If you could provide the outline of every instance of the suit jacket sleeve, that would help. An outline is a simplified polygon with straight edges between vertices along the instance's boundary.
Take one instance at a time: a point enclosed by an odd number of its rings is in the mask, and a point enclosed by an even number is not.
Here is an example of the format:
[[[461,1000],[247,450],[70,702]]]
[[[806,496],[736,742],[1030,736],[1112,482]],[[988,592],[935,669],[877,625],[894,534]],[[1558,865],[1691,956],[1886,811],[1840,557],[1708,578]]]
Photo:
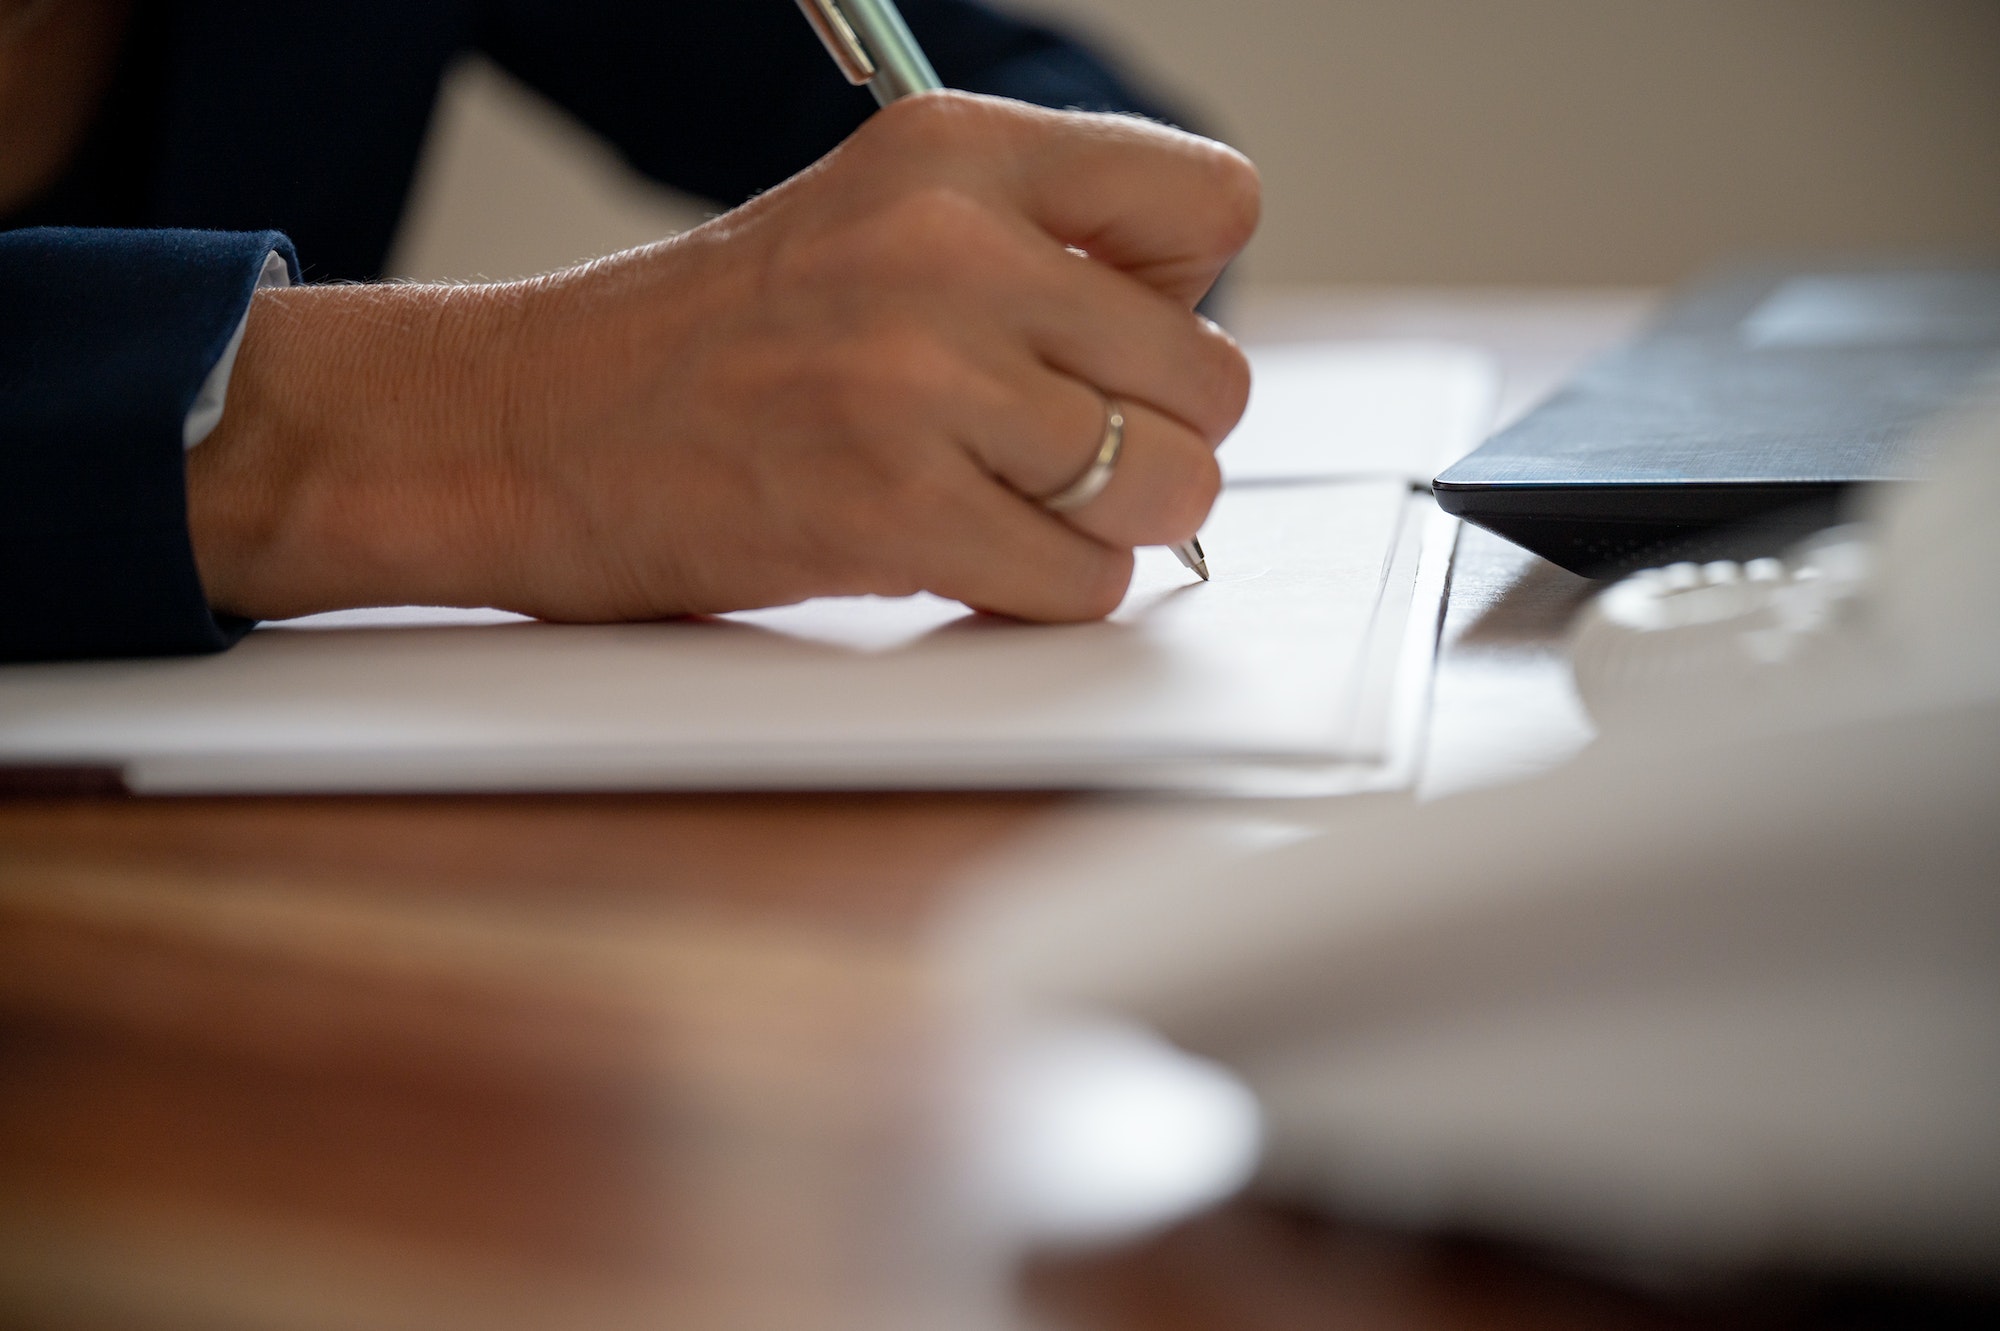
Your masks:
[[[211,613],[194,563],[186,516],[183,427],[201,386],[243,319],[268,254],[279,251],[296,277],[297,258],[281,233],[33,228],[0,233],[0,661],[196,653],[225,648],[250,626]]]

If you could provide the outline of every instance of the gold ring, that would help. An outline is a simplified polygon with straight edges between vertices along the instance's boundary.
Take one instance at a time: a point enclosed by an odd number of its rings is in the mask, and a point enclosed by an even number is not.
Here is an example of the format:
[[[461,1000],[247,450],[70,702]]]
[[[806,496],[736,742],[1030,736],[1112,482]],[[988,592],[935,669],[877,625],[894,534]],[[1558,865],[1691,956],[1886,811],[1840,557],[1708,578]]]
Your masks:
[[[1040,501],[1044,508],[1052,513],[1065,514],[1080,509],[1096,498],[1108,485],[1122,450],[1125,426],[1125,418],[1121,406],[1107,395],[1104,399],[1106,412],[1103,433],[1094,458],[1082,473],[1072,483],[1056,493]]]

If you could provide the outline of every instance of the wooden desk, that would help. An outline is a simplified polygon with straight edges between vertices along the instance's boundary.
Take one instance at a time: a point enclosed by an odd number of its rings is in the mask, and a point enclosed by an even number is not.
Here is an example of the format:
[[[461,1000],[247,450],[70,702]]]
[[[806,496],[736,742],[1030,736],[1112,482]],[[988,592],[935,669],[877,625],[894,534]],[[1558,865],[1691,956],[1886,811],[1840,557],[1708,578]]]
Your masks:
[[[198,800],[43,799],[0,803],[0,1321],[10,1325],[324,1327],[887,1327],[1018,1323],[971,1253],[988,1252],[934,1183],[951,1136],[949,1034],[920,945],[945,881],[1049,813],[1054,796],[760,797]],[[1020,1287],[1045,1321],[1106,1331],[1197,1328],[1774,1325],[1815,1304],[1660,1301],[1478,1246],[1377,1234],[1241,1201],[1117,1253],[1031,1261]],[[1441,790],[1559,762],[1587,737],[1557,644],[1584,584],[1497,541],[1468,533],[1452,581],[1427,781]],[[1436,336],[1490,345],[1508,369],[1510,412],[1639,316],[1638,294],[1348,293],[1274,295],[1253,301],[1243,322],[1249,336]]]

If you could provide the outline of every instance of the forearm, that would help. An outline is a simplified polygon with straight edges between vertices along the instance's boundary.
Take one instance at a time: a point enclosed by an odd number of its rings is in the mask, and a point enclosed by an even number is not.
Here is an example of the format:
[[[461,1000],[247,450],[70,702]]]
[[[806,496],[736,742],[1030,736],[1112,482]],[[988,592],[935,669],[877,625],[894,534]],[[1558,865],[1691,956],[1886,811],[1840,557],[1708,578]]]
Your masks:
[[[510,288],[377,285],[261,291],[253,300],[222,423],[188,458],[188,524],[203,584],[216,610],[251,618],[274,618],[370,604],[492,604],[503,562],[494,546],[510,503],[501,422],[508,411],[507,378],[492,369],[510,354]]]

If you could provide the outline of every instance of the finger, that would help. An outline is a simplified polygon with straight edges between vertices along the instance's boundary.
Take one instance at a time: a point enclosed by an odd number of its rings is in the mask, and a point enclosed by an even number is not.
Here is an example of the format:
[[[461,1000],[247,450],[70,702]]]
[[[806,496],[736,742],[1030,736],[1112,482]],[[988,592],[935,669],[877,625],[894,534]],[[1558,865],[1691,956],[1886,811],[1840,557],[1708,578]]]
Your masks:
[[[1249,159],[1217,142],[1130,117],[1044,112],[1024,149],[1014,158],[1016,196],[1027,217],[1055,238],[1127,274],[1191,308],[1255,232],[1261,205],[1261,185]]]
[[[1216,447],[1235,428],[1247,405],[1252,378],[1248,361],[1233,338],[1211,321],[1189,312],[1124,274],[1059,250],[1036,260],[1044,274],[1031,284],[1031,298],[1015,304],[1022,333],[1046,363],[1113,396],[1152,407],[1179,420]]]
[[[1197,302],[1255,230],[1260,208],[1260,187],[1255,169],[1241,154],[1211,140],[1131,117],[1054,111],[968,94],[936,93],[891,104],[870,121],[869,138],[901,159],[958,162],[958,186],[1011,206],[1045,233],[1135,277],[1188,308]]]
[[[1026,221],[964,197],[930,194],[908,204],[898,234],[920,236],[923,244],[898,246],[885,279],[916,283],[910,289],[947,316],[939,323],[971,360],[1012,379],[1023,346],[1050,365],[1122,399],[1144,402],[1184,422],[1217,445],[1242,416],[1250,390],[1250,369],[1242,351],[1226,332],[1128,275],[1068,250]]]
[[[1108,486],[1084,508],[1059,516],[1068,524],[1107,545],[1123,548],[1180,541],[1196,533],[1220,490],[1220,473],[1210,444],[1186,425],[1141,403],[1119,401],[1124,437]],[[1106,398],[1087,384],[1038,366],[1005,394],[999,406],[981,413],[969,426],[967,443],[984,466],[1031,502],[1061,491],[1079,479],[1093,464],[1109,423]]]
[[[1107,487],[1085,507],[1061,516],[1071,525],[1102,542],[1119,547],[1168,544],[1190,538],[1200,529],[1221,489],[1221,475],[1214,453],[1205,440],[1176,420],[1136,403],[1119,403],[1125,421],[1124,444]]]
[[[940,490],[930,510],[907,531],[898,557],[921,569],[917,579],[925,589],[987,611],[1041,622],[1072,622],[1102,618],[1117,607],[1129,585],[1133,563],[1130,551],[1105,545],[1047,514],[977,466],[969,454],[959,453],[965,472]]]

